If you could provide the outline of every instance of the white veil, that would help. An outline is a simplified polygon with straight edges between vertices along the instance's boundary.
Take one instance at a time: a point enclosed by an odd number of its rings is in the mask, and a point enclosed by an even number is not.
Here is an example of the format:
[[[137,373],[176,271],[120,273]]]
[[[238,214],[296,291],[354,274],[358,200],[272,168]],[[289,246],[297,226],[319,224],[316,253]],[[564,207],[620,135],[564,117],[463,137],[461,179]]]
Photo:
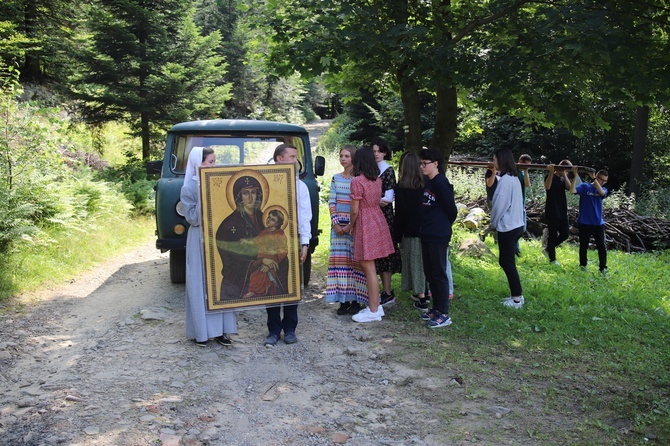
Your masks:
[[[185,175],[184,180],[183,187],[185,187],[192,181],[199,182],[198,175],[198,170],[202,163],[203,159],[203,151],[204,147],[193,147],[189,154],[185,171]]]

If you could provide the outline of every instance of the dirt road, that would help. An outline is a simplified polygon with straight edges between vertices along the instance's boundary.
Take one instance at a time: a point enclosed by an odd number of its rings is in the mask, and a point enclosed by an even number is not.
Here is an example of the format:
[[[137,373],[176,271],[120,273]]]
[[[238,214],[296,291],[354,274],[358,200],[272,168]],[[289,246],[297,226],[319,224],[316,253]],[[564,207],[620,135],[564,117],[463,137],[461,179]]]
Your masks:
[[[298,343],[267,348],[261,345],[267,331],[265,310],[239,312],[239,334],[233,338],[234,346],[230,349],[211,342],[203,349],[185,337],[184,312],[184,286],[170,284],[167,254],[158,253],[149,239],[144,247],[110,261],[68,284],[14,301],[0,318],[0,443],[11,445],[300,445],[426,445],[471,443],[486,444],[534,444],[517,430],[509,409],[501,406],[494,393],[475,403],[447,368],[426,369],[407,357],[407,340],[402,337],[407,325],[421,323],[394,318],[393,312],[381,322],[361,325],[335,313],[336,308],[323,302],[324,266],[316,266],[303,304],[299,310]],[[413,341],[420,356],[421,338]]]
[[[361,326],[335,314],[335,307],[322,302],[323,278],[315,277],[300,311],[299,343],[268,348],[261,344],[266,333],[264,309],[239,313],[239,333],[230,349],[212,342],[203,350],[184,337],[184,286],[170,284],[167,257],[148,245],[111,261],[81,279],[57,289],[41,293],[42,304],[1,318],[0,325],[0,389],[0,436],[3,444],[131,445],[181,444],[259,445],[382,444],[415,443],[439,444],[417,430],[416,421],[433,422],[429,387],[437,383],[434,379],[413,384],[417,371],[393,362],[385,350],[392,322]]]

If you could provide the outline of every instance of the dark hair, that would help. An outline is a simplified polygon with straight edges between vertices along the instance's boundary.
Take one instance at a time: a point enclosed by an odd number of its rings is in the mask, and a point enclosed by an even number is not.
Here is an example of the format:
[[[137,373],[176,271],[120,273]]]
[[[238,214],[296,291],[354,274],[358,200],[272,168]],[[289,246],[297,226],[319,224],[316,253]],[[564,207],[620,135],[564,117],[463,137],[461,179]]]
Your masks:
[[[502,148],[494,151],[494,156],[496,157],[499,170],[502,175],[507,174],[515,176],[518,175],[515,161],[511,150],[506,148]]]
[[[297,150],[297,148],[290,144],[285,143],[278,145],[274,152],[273,159],[275,161],[276,161],[278,157],[282,157],[286,151],[287,149],[291,148]]]
[[[519,159],[520,164],[522,162],[532,163],[532,159],[530,155],[526,154],[522,154]]]
[[[215,153],[213,148],[209,147],[204,147],[202,153],[202,162],[204,162],[208,156],[214,153]]]
[[[422,160],[434,162],[437,161],[437,165],[439,173],[445,174],[444,163],[444,158],[442,154],[439,150],[432,148],[425,148],[427,149],[422,149],[419,155],[420,159]]]
[[[280,211],[276,209],[269,211],[268,215],[273,215],[277,217],[277,227],[281,227],[284,223],[284,214]]]
[[[392,152],[389,147],[388,144],[383,138],[377,137],[371,142],[370,147],[372,147],[376,145],[379,147],[379,151],[384,154],[384,159],[389,161],[392,157]]]
[[[607,170],[603,169],[602,169],[597,172],[596,176],[602,175],[603,176],[609,177],[608,172]]]
[[[420,159],[418,155],[410,152],[404,152],[401,157],[400,172],[398,187],[404,189],[419,189],[424,187],[424,178],[420,169]]]
[[[400,156],[398,162],[398,180],[402,174],[402,170],[403,166],[402,166],[404,158],[408,154],[412,152],[404,151]]]
[[[360,146],[356,152],[354,158],[354,164],[353,172],[354,176],[362,175],[367,179],[374,182],[380,174],[379,168],[375,160],[373,149],[369,146]]]

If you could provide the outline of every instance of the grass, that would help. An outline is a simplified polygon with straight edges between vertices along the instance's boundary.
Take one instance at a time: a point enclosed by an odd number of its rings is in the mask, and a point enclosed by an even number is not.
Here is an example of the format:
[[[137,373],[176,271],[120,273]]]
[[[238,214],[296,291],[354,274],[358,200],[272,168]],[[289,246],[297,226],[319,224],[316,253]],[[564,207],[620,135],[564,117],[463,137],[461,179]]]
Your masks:
[[[49,233],[49,243],[24,246],[19,250],[15,250],[5,257],[0,265],[0,302],[13,295],[34,290],[40,287],[54,285],[70,279],[74,276],[119,253],[136,247],[150,240],[155,229],[155,223],[153,218],[142,217],[133,219],[125,218],[115,218],[104,221],[98,221],[95,227],[85,235],[63,230]]]
[[[670,276],[668,272],[670,252],[632,254],[616,251],[608,251],[608,278],[598,272],[596,250],[589,251],[589,272],[579,269],[577,246],[566,244],[558,248],[559,267],[548,264],[537,241],[521,241],[522,256],[517,263],[527,304],[519,311],[502,307],[502,299],[510,294],[507,281],[497,262],[497,246],[487,237],[487,245],[495,255],[481,259],[457,255],[457,241],[477,236],[456,224],[451,254],[456,296],[450,309],[454,324],[446,330],[427,330],[419,320],[409,298],[410,292],[400,292],[400,274],[393,275],[393,285],[399,298],[395,308],[385,319],[393,321],[394,342],[397,346],[394,359],[419,368],[440,369],[451,376],[465,377],[467,398],[482,402],[495,396],[527,408],[531,418],[518,420],[524,425],[524,438],[547,444],[670,444]],[[315,271],[326,275],[330,229],[327,206],[322,204],[320,213],[321,241],[314,255]],[[337,160],[331,156],[328,163],[337,170]],[[327,185],[332,173],[325,176]]]

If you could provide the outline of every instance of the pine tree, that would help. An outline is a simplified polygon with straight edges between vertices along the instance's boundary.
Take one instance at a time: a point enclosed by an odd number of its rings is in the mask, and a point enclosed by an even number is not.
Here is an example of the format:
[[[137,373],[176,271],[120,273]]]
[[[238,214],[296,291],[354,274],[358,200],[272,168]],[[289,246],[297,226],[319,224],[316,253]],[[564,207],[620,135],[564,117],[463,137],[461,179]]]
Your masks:
[[[88,69],[73,86],[73,93],[79,100],[82,113],[87,122],[96,123],[117,120],[126,120],[141,138],[143,159],[149,158],[151,142],[162,137],[163,130],[175,122],[208,117],[222,109],[226,100],[230,98],[230,85],[220,82],[226,68],[221,56],[216,53],[221,41],[220,34],[216,31],[202,37],[193,20],[194,11],[188,1],[180,0],[104,0],[93,9],[90,25],[92,38],[81,59]]]

